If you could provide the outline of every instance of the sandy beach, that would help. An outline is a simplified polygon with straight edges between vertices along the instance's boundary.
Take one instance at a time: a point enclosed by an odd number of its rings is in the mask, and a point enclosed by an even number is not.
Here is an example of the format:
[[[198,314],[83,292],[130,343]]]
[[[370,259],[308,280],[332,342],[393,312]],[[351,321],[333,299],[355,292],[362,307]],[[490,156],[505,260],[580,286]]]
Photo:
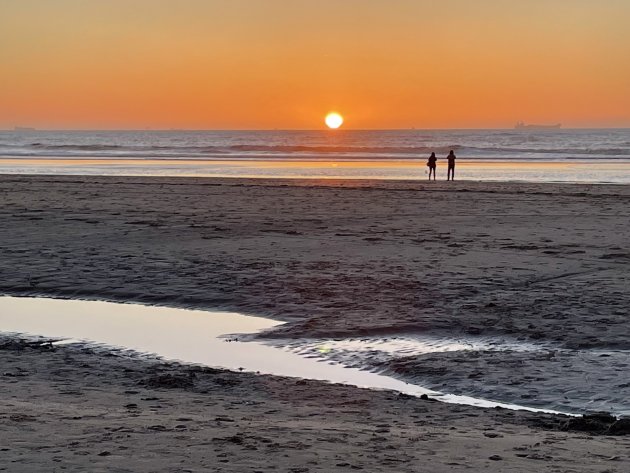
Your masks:
[[[462,337],[496,337],[541,345],[538,353],[444,353],[373,362],[375,368],[404,379],[455,393],[489,394],[535,407],[550,406],[576,412],[611,407],[625,412],[630,394],[628,375],[630,275],[630,187],[607,185],[399,181],[274,180],[0,175],[0,292],[7,295],[42,295],[236,311],[289,322],[266,336],[276,344],[295,343],[303,339],[389,337],[404,334]],[[563,430],[568,418],[453,405],[324,383],[165,364],[86,348],[31,346],[4,338],[2,345],[2,415],[6,438],[0,467],[8,471],[40,471],[56,462],[70,471],[131,471],[323,471],[478,471],[623,472],[627,468],[629,437]]]
[[[283,471],[287,472],[342,471],[406,472],[419,471],[614,472],[626,472],[630,437],[559,431],[568,419],[499,409],[482,409],[451,405],[412,397],[303,380],[240,373],[134,359],[128,355],[87,348],[52,347],[4,338],[0,339],[3,375],[0,383],[2,431],[0,469],[11,472],[66,471],[120,472]]]

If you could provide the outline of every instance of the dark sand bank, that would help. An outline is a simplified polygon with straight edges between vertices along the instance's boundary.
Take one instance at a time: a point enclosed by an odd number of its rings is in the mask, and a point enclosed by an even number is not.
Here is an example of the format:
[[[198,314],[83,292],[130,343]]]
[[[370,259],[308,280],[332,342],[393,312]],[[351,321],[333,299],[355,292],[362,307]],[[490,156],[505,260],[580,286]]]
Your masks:
[[[499,333],[539,340],[555,340],[569,347],[605,347],[630,348],[628,308],[630,304],[630,188],[621,186],[474,183],[288,181],[210,179],[0,176],[1,217],[0,240],[0,289],[4,294],[89,297],[214,308],[227,308],[292,322],[280,332],[285,337],[367,335],[406,331],[481,334]]]
[[[408,334],[463,336],[498,336],[549,344],[591,356],[596,350],[615,350],[627,358],[630,296],[630,188],[622,186],[476,183],[285,181],[277,180],[0,176],[0,292],[5,294],[97,298],[199,308],[235,310],[290,322],[271,335],[280,339],[321,338]],[[492,466],[497,471],[624,471],[626,437],[587,438],[584,434],[550,433],[531,424],[512,426],[507,417],[526,414],[489,411],[431,403],[433,421],[410,409],[393,395],[315,383],[227,373],[219,377],[249,380],[240,398],[216,388],[201,401],[191,390],[169,391],[168,407],[144,407],[146,415],[167,412],[171,421],[197,411],[199,421],[222,430],[220,435],[211,430],[212,438],[239,437],[213,449],[244,461],[268,451],[238,435],[286,438],[306,445],[259,461],[276,462],[285,453],[302,468],[305,451],[319,458],[309,471],[351,468],[365,454],[389,455],[382,465],[371,458],[367,471],[412,471],[444,461],[442,471]],[[128,447],[133,451],[168,451],[168,458],[184,460],[173,432],[160,441],[155,417],[135,417],[125,404],[140,404],[127,393],[150,368],[117,358],[116,376],[127,369],[141,372],[133,379],[109,377],[99,368],[106,358],[83,352],[85,368],[71,364],[77,352],[58,348],[53,354],[33,349],[30,353],[3,351],[3,373],[19,367],[30,373],[44,366],[38,375],[7,377],[4,416],[25,414],[54,425],[60,418],[77,443],[92,435],[93,447],[120,435],[103,431],[113,411],[115,428],[152,432]],[[399,360],[381,367],[404,378],[430,386],[446,385],[459,393],[514,381],[501,400],[533,404],[578,389],[582,398],[629,399],[628,386],[616,378],[627,378],[628,364],[622,359],[580,367],[571,358],[567,375],[563,350],[548,361],[522,356],[436,354]],[[40,449],[47,431],[31,419],[12,426],[13,442],[20,438],[40,461],[52,461],[51,451],[69,461],[68,443],[52,441],[53,449]],[[215,440],[205,437],[197,444],[194,465],[214,464],[222,458],[206,453]],[[70,409],[78,409],[82,402],[100,424],[72,427]],[[507,430],[498,437],[484,436],[486,414]],[[499,438],[508,443],[497,455],[511,462],[500,464],[484,448]],[[234,411],[238,422],[214,424],[214,408]],[[373,435],[403,442],[376,449],[370,442]],[[408,436],[391,433],[395,422],[409,423]],[[234,401],[258,402],[265,396],[253,422],[248,405]],[[118,471],[152,471],[151,463],[135,468],[118,463]],[[297,407],[315,402],[304,423]],[[598,383],[579,374],[595,371],[606,380]],[[275,428],[277,414],[287,418],[281,433]],[[436,440],[425,448],[415,443],[423,436]],[[224,471],[244,471],[243,464],[229,463]],[[63,387],[84,393],[75,398],[61,392]],[[272,395],[259,386],[277,383]],[[339,438],[353,445],[348,451]]]

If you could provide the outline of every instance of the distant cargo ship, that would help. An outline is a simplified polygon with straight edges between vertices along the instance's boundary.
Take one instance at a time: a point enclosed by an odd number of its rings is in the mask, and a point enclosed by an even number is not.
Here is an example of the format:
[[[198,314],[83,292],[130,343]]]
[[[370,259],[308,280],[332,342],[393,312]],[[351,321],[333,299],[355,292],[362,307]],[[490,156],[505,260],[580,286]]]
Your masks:
[[[14,131],[19,132],[27,132],[36,131],[36,129],[35,128],[27,127],[20,127],[16,126],[15,128],[14,126]]]
[[[517,129],[540,130],[553,129],[557,129],[561,128],[561,124],[546,125],[526,124],[524,122],[520,121],[521,122],[517,122],[514,128]]]

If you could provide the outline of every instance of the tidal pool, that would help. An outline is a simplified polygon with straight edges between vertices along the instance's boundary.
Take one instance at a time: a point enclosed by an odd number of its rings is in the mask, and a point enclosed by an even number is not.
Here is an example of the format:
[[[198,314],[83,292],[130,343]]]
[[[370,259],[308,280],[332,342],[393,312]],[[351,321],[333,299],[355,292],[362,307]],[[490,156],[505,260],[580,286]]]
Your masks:
[[[319,380],[376,389],[387,389],[418,396],[424,394],[445,402],[486,407],[498,406],[511,409],[523,409],[541,412],[555,412],[544,409],[537,409],[463,396],[440,393],[387,376],[353,367],[321,357],[309,356],[289,347],[283,348],[273,344],[254,340],[240,341],[240,335],[249,335],[274,328],[282,323],[274,320],[235,313],[207,311],[94,301],[70,300],[1,296],[0,301],[0,332],[58,339],[58,344],[86,343],[103,345],[107,347],[127,349],[140,354],[156,355],[165,359],[228,369]],[[325,350],[334,347],[336,342],[331,341]],[[437,344],[435,349],[440,350],[441,345]]]

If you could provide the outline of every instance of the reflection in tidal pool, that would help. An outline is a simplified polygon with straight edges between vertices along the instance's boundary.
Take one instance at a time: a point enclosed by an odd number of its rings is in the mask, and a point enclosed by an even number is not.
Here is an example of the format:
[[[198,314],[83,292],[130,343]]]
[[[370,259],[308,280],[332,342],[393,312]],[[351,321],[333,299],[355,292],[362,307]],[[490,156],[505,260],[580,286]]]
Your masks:
[[[87,342],[128,349],[141,353],[157,355],[166,359],[218,367],[294,377],[307,378],[371,388],[394,390],[413,395],[426,394],[446,402],[484,406],[501,406],[509,408],[523,408],[515,405],[497,403],[465,396],[442,394],[392,378],[335,363],[327,363],[257,341],[239,342],[225,334],[250,334],[271,329],[281,323],[273,320],[225,312],[213,312],[104,302],[31,298],[0,297],[0,332],[15,333],[56,338],[62,343]]]

